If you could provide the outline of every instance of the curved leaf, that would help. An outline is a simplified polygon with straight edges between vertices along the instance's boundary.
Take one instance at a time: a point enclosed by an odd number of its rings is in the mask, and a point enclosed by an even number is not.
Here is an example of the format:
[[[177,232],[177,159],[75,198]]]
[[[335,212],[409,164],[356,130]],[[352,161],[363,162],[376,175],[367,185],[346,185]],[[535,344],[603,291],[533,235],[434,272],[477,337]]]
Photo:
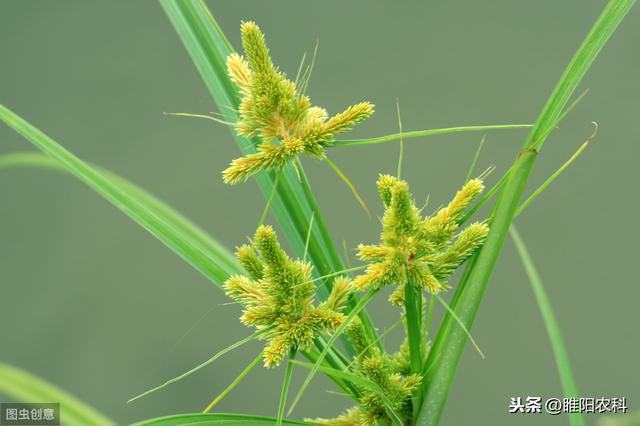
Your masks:
[[[218,426],[246,426],[275,425],[276,419],[272,417],[255,416],[236,414],[182,414],[180,415],[169,416],[146,420],[130,425],[133,426],[176,426],[183,425]],[[281,423],[285,426],[292,426],[309,425],[309,423],[299,421],[285,420]]]
[[[561,331],[541,278],[535,266],[524,241],[513,224],[510,229],[511,236],[524,267],[529,280],[546,328],[553,351],[562,385],[565,398],[579,398],[580,396],[578,392],[571,365]],[[585,422],[584,417],[581,412],[569,414],[570,424],[573,426],[584,426]]]
[[[106,174],[79,159],[41,131],[4,106],[0,104],[0,119],[57,162],[64,169],[85,183],[147,230],[214,283],[221,284],[230,274],[239,273],[241,270],[229,252],[166,205],[140,189],[111,174]]]
[[[28,403],[60,403],[61,420],[64,425],[93,426],[116,426],[114,422],[96,410],[65,391],[19,368],[6,364],[0,363],[0,393],[11,397],[19,402]]]
[[[557,122],[571,95],[600,51],[633,5],[636,0],[610,0],[584,40],[562,75],[542,110],[524,145],[507,176],[505,186],[493,209],[490,230],[484,245],[468,265],[453,297],[452,307],[467,328],[471,328],[507,233],[512,221],[530,173],[533,167],[538,151]],[[429,380],[424,382],[425,397],[419,412],[416,426],[436,426],[439,422],[463,351],[467,342],[467,336],[461,329],[453,324],[451,315],[447,315],[443,321],[427,361],[427,368],[430,373]]]

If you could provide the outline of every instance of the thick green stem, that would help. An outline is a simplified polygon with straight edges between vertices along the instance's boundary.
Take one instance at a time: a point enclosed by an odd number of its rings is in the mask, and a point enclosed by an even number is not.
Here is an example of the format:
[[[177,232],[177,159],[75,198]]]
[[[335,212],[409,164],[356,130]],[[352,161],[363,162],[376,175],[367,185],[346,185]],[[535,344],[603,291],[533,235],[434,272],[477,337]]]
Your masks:
[[[407,336],[409,345],[411,374],[422,374],[423,355],[422,340],[423,342],[422,329],[423,306],[421,290],[417,289],[409,279],[405,284],[405,295],[404,304],[406,315],[406,322]],[[422,389],[418,388],[413,396],[413,410],[414,416],[416,416],[422,400]]]
[[[283,381],[277,415],[276,426],[281,426],[284,416],[285,407],[292,376],[293,368],[294,364],[292,362],[295,358],[297,351],[296,349],[291,349],[290,352],[286,367],[285,374]]]
[[[632,6],[636,0],[610,0],[568,65],[541,112],[520,153],[510,171],[504,187],[494,207],[489,232],[486,242],[467,269],[466,279],[461,283],[455,296],[453,309],[468,329],[471,327],[497,259],[535,160],[537,152],[561,116],[563,110],[571,95],[597,55]],[[417,426],[434,426],[438,424],[463,351],[468,338],[461,328],[452,323],[452,317],[448,315],[443,322],[428,360],[425,371],[429,374],[428,380],[423,381],[425,397],[418,416]]]
[[[475,260],[473,269],[468,276],[467,282],[459,296],[455,309],[457,316],[469,329],[471,327],[497,258],[518,204],[506,200],[519,200],[535,161],[537,152],[533,150],[523,150],[518,156],[507,184],[496,207],[491,230],[483,247]],[[467,333],[447,315],[440,329],[432,353],[438,353],[438,357],[430,356],[425,369],[430,372],[428,380],[424,382],[425,398],[416,423],[422,426],[432,426],[438,424],[450,388],[455,376],[455,372],[467,340]]]

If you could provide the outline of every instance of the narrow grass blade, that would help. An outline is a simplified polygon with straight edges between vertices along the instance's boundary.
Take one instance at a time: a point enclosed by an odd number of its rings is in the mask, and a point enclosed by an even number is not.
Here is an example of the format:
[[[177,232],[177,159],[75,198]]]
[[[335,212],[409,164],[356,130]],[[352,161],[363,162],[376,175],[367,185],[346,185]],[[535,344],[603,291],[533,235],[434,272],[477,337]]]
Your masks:
[[[491,189],[482,197],[478,201],[463,217],[458,224],[463,224],[485,205],[490,201],[490,200],[506,181],[511,168],[506,171],[497,183],[493,185]],[[588,94],[589,90],[587,89],[577,96],[568,107],[564,109],[557,122],[556,123],[557,127],[580,102]],[[545,137],[551,132],[552,128],[547,130]]]
[[[476,151],[473,159],[465,179],[465,182],[468,182],[470,180],[478,160],[486,139],[486,136],[483,136]]]
[[[72,154],[41,131],[4,106],[0,104],[0,120],[5,123],[23,136],[36,147],[54,159],[69,172],[74,175],[150,232],[176,253],[213,282],[220,283],[228,276],[227,271],[217,264],[217,260],[226,257],[225,262],[226,266],[233,264],[226,252],[221,250],[212,257],[212,252],[195,239],[175,228],[168,219],[162,217],[162,211],[167,212],[166,208],[160,210],[144,202],[150,199],[140,199],[98,171]]]
[[[212,401],[203,411],[203,413],[208,413],[246,377],[253,369],[259,365],[261,360],[264,354],[260,353],[254,359],[219,395],[215,397]]]
[[[338,387],[344,391],[343,393],[357,402],[361,396],[360,390],[352,384],[334,376],[328,376]],[[328,356],[325,360],[326,366],[342,371],[347,371],[348,367],[344,362],[337,363]],[[315,363],[319,356],[320,352],[315,347],[313,350],[307,351],[300,351],[312,364]]]
[[[222,284],[229,275],[240,274],[242,270],[231,253],[209,235],[178,212],[157,198],[123,178],[103,168],[89,164],[89,166],[107,179],[129,198],[137,201],[161,220],[171,229],[181,235],[187,245],[192,245],[202,251],[211,262],[209,266],[210,272],[204,275],[217,285]],[[32,152],[21,152],[0,156],[0,169],[12,167],[38,167],[67,173],[73,176],[76,175],[68,167],[52,157]],[[160,236],[153,234],[158,238],[162,240]]]
[[[187,117],[207,119],[215,122],[229,126],[233,126],[234,124],[217,118],[212,116],[201,114],[190,113],[180,112],[165,112],[162,114],[169,116]]]
[[[412,374],[422,374],[423,361],[423,351],[422,324],[423,314],[422,291],[416,287],[413,283],[407,280],[404,286],[405,290],[405,295],[404,304],[406,316],[406,334],[409,347],[410,363],[410,369]],[[422,399],[422,389],[418,388],[413,396],[413,413],[417,415],[417,412]]]
[[[507,125],[488,125],[466,126],[455,127],[403,132],[380,137],[365,139],[341,140],[337,140],[332,143],[330,147],[339,147],[376,144],[404,139],[416,138],[420,137],[463,132],[478,132],[494,130],[504,130],[528,128],[534,127],[530,124],[509,124]]]
[[[313,218],[314,218],[313,214],[312,214],[310,219],[307,236],[305,244],[305,248],[303,257],[303,261],[305,261],[306,263],[308,252],[308,248],[311,236],[311,234],[313,227]]]
[[[295,358],[297,350],[291,349],[287,363],[281,391],[276,422],[276,426],[281,426],[283,422],[285,408],[286,406],[286,402],[291,382],[292,375]]]
[[[635,1],[631,0],[610,0],[564,72],[540,114],[522,149],[518,155],[511,169],[503,190],[494,207],[490,229],[485,243],[468,267],[470,272],[466,276],[466,281],[459,283],[452,308],[467,328],[471,328],[484,293],[531,171],[538,151],[557,122],[561,113],[574,90],[601,49],[620,23]],[[416,425],[421,426],[433,426],[439,423],[461,356],[467,341],[467,335],[452,322],[450,314],[443,321],[433,347],[434,356],[429,357],[427,364],[430,379],[422,383],[426,391]]]
[[[511,168],[505,172],[498,182],[491,187],[478,201],[475,205],[470,208],[463,217],[459,221],[460,226],[465,223],[492,199],[504,185],[507,182]]]
[[[76,426],[115,426],[116,423],[85,403],[63,390],[19,368],[6,364],[0,363],[0,394],[10,397],[18,402],[31,403],[39,403],[60,402],[61,416],[65,425]]]
[[[320,365],[319,370],[325,373],[329,376],[339,378],[361,387],[378,392],[382,391],[379,386],[365,377],[346,370],[340,370],[323,365]],[[293,363],[311,370],[315,364],[301,361],[294,360]]]
[[[571,365],[561,332],[551,304],[541,279],[526,246],[524,241],[513,224],[510,229],[510,234],[527,274],[545,325],[554,354],[565,397],[570,398],[579,398],[579,395],[572,371]],[[584,426],[585,422],[581,413],[571,413],[570,418],[571,426]]]
[[[313,367],[306,377],[301,387],[295,397],[290,407],[288,414],[290,414],[297,404],[313,378],[322,364],[329,350],[338,338],[357,314],[362,310],[378,291],[376,288],[368,291],[364,297],[360,299],[358,303],[352,310],[340,326],[327,342],[325,347],[320,354]]]
[[[455,313],[442,297],[436,294],[435,297],[443,306],[464,332],[469,340],[472,344],[482,359],[486,359],[484,353],[481,349],[476,341],[468,329],[463,322],[459,319]]]
[[[369,218],[371,218],[371,213],[366,204],[351,181],[348,178],[344,172],[333,162],[329,158],[325,158],[325,160],[332,169],[343,181],[349,188],[354,196]]]
[[[405,284],[405,301],[404,301],[406,316],[407,336],[409,345],[411,372],[415,374],[420,374],[422,370],[422,364],[423,360],[422,355],[422,321],[423,313],[422,298],[421,291],[416,288],[410,281]]]
[[[425,348],[428,343],[431,336],[431,325],[433,321],[433,317],[435,300],[435,295],[431,295],[428,304],[427,312],[426,316],[425,333]]]
[[[214,414],[184,414],[174,415],[146,420],[132,424],[131,426],[182,426],[186,425],[221,426],[274,426],[276,419],[272,417],[268,417],[239,414],[228,414],[216,413]],[[287,420],[283,422],[283,426],[309,426],[310,423],[298,421]]]
[[[564,164],[555,172],[544,181],[517,209],[514,216],[515,217],[519,216],[537,197],[541,195],[543,191],[571,165],[581,154],[587,147],[595,137],[597,130],[597,125],[594,121],[596,128],[593,133]]]
[[[128,400],[127,403],[130,403],[166,387],[183,379],[209,365],[224,355],[241,346],[257,338],[266,332],[266,330],[262,330],[252,334],[229,346],[220,351],[204,362],[184,373],[167,381],[162,384],[144,392]]]
[[[403,133],[401,116],[399,99],[397,97],[396,102],[398,121],[398,128],[400,136],[399,145],[399,155],[397,167],[397,179],[400,180],[402,175],[402,168],[404,157],[404,140],[402,135]]]
[[[380,386],[371,380],[365,377],[348,371],[344,371],[325,366],[320,366],[318,369],[330,377],[339,378],[366,389],[368,389],[378,394],[382,399],[385,405],[387,412],[394,422],[394,424],[403,425],[400,415],[395,411],[383,390]],[[314,364],[298,361],[294,361],[295,364],[309,369],[314,369]]]

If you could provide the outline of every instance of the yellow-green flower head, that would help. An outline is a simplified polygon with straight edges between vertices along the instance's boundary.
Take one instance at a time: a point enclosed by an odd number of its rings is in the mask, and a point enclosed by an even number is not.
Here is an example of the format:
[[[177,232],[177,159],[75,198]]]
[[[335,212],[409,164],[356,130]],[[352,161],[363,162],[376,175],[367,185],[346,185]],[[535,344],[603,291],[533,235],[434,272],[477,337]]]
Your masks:
[[[458,222],[469,205],[483,191],[483,183],[477,178],[466,183],[447,206],[439,210],[432,216],[423,218],[415,204],[406,182],[387,175],[381,175],[378,181],[378,191],[385,207],[385,211],[382,221],[381,243],[377,245],[359,245],[358,256],[363,260],[371,262],[365,273],[357,277],[353,283],[356,289],[361,290],[395,284],[399,285],[389,299],[395,304],[401,304],[404,299],[404,285],[407,281],[413,285],[435,294],[446,288],[446,279],[483,243],[488,231],[487,225],[482,223],[474,223],[455,235],[458,228]]]
[[[355,104],[330,118],[326,110],[312,106],[309,97],[303,94],[303,85],[290,81],[272,62],[263,34],[254,22],[243,22],[241,26],[242,43],[246,58],[234,53],[227,58],[227,68],[231,79],[238,87],[242,98],[238,112],[240,117],[235,126],[237,133],[249,137],[259,137],[261,142],[256,153],[233,160],[230,166],[223,173],[224,182],[233,184],[238,183],[259,172],[280,169],[303,153],[314,157],[323,158],[325,154],[324,149],[331,144],[337,134],[345,131],[369,117],[373,112],[373,105],[366,102]]]
[[[359,405],[348,410],[342,415],[333,419],[314,419],[313,422],[332,426],[373,426],[387,423],[391,420],[387,416],[386,407],[390,408],[409,424],[412,414],[412,406],[411,401],[412,393],[420,383],[421,379],[420,375],[410,373],[410,366],[408,344],[407,340],[402,344],[400,350],[393,355],[383,354],[377,346],[367,345],[361,323],[357,317],[347,327],[347,333],[358,355],[356,359],[357,372],[377,385],[380,390],[361,389],[361,396],[358,401]],[[379,421],[386,418],[386,422]]]
[[[318,306],[314,306],[314,287],[312,279],[312,266],[306,262],[289,258],[279,245],[275,232],[271,227],[261,225],[256,232],[251,245],[243,245],[237,249],[236,255],[248,275],[231,276],[225,283],[224,288],[229,296],[244,306],[241,320],[245,325],[268,331],[261,336],[268,341],[264,351],[264,363],[266,367],[277,366],[288,353],[290,349],[306,348],[311,345],[315,336],[322,331],[333,331],[343,322],[345,317],[341,312],[344,303],[350,293],[350,282],[344,278],[337,278],[334,282],[333,289],[326,301]]]

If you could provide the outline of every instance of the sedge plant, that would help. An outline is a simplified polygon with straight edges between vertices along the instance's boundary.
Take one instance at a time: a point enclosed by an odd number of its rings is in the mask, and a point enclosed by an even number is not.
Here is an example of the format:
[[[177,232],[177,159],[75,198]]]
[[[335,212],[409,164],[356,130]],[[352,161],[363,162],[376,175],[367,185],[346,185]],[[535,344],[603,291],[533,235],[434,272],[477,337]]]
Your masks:
[[[255,22],[241,22],[242,53],[235,52],[210,12],[200,0],[160,0],[163,7],[195,63],[210,92],[241,153],[220,175],[226,184],[236,185],[255,178],[265,198],[265,213],[271,210],[278,223],[269,224],[264,213],[250,242],[238,246],[233,255],[186,218],[144,190],[103,169],[84,162],[5,106],[0,106],[0,119],[47,155],[20,153],[0,157],[0,167],[30,165],[64,171],[74,175],[136,221],[221,289],[241,310],[240,321],[250,329],[249,334],[182,375],[131,398],[131,402],[159,391],[209,365],[241,345],[254,340],[264,341],[261,349],[231,384],[204,406],[204,412],[143,421],[140,425],[196,423],[208,421],[239,425],[280,424],[318,424],[339,426],[408,425],[438,425],[463,351],[469,339],[482,355],[471,335],[472,324],[511,223],[582,152],[592,137],[553,175],[521,203],[522,194],[545,139],[574,105],[567,103],[592,62],[633,4],[634,0],[610,0],[565,71],[534,124],[470,126],[414,131],[367,139],[343,139],[340,135],[375,118],[373,105],[362,99],[334,114],[312,104],[306,92],[311,66],[292,80],[275,65],[264,34]],[[376,184],[383,211],[379,235],[354,247],[362,266],[345,267],[331,236],[301,163],[308,158],[324,161],[343,178],[357,196],[354,187],[329,159],[330,152],[344,146],[361,146],[447,133],[532,128],[512,166],[485,192],[486,172],[475,178],[471,169],[466,180],[439,209],[418,208],[413,193],[426,194],[430,189],[408,182],[381,169]],[[279,401],[271,417],[216,413],[217,404],[257,367],[284,370]],[[327,375],[341,393],[352,400],[352,407],[342,413],[328,413],[320,418],[288,419],[317,373]],[[567,395],[578,394],[564,346],[544,290],[519,233],[511,231],[541,306]],[[392,289],[388,300],[398,312],[394,327],[403,328],[405,337],[400,347],[388,348],[383,344],[384,333],[375,328],[368,305],[386,286]],[[44,389],[27,395],[35,401],[63,392],[8,366],[0,368],[7,379],[4,392],[25,396],[24,389]],[[79,422],[108,425],[112,421],[65,394],[66,404],[80,406]],[[436,332],[431,334],[433,311],[441,305],[445,316]],[[294,367],[305,372],[305,379],[297,390],[291,386]],[[581,416],[571,416],[572,425],[584,425]],[[493,200],[492,208],[483,216],[477,213]],[[461,278],[454,282],[451,277],[462,268]],[[280,240],[286,240],[291,252],[284,251]]]

